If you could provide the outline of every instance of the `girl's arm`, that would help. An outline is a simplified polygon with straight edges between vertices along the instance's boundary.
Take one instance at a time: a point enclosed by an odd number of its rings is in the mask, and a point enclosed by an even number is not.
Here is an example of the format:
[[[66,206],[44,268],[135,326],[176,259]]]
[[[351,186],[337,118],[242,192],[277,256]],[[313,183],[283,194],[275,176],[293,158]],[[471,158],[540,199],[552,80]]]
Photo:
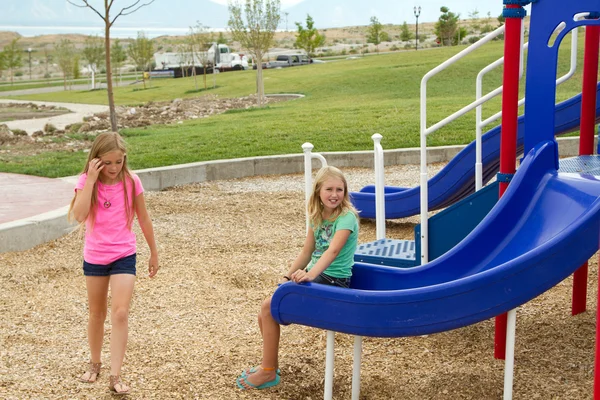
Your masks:
[[[291,278],[297,283],[304,282],[308,282],[313,280],[329,267],[329,265],[333,262],[345,245],[352,231],[345,229],[337,230],[332,239],[328,249],[324,252],[308,273],[304,271],[296,271]]]
[[[150,277],[154,277],[159,269],[158,252],[155,240],[152,221],[148,213],[143,192],[136,197],[136,213],[140,227],[150,250],[149,269],[148,267]]]
[[[86,181],[82,190],[76,190],[76,195],[72,210],[73,215],[76,221],[81,223],[86,219],[89,213],[91,205],[91,200],[92,198],[94,185],[98,178],[100,172],[104,167],[100,159],[95,158],[89,162]]]
[[[315,248],[315,242],[313,229],[309,227],[302,250],[291,264],[284,278],[286,280],[290,279],[295,271],[300,270],[306,267],[310,261]]]

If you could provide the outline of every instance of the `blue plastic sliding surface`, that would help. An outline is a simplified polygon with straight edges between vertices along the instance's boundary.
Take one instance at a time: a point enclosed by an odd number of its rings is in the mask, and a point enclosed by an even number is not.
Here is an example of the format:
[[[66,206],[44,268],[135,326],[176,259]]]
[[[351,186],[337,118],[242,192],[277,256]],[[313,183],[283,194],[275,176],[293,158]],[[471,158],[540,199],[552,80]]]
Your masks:
[[[557,172],[557,144],[553,141],[546,141],[533,148],[527,155],[504,195],[486,217],[465,239],[441,257],[425,265],[407,269],[361,264],[355,264],[351,290],[322,285],[285,283],[276,290],[272,299],[271,313],[279,324],[294,323],[356,335],[379,337],[396,337],[428,334],[458,328],[482,321],[513,309],[546,291],[570,275],[597,251],[599,242],[600,214],[600,180],[590,175]]]
[[[458,154],[437,174],[429,180],[429,209],[434,210],[444,208],[475,192],[475,141],[468,145]],[[420,210],[420,187],[410,188],[385,187],[385,209],[386,219],[401,218],[419,214]],[[581,106],[581,94],[555,105],[554,134],[559,135],[579,129]],[[484,184],[494,177],[499,169],[500,141],[500,125],[487,132],[482,138],[482,150],[483,178]],[[361,218],[375,218],[375,202],[374,185],[364,187],[360,192],[354,192],[350,194],[352,202],[359,211]],[[524,136],[524,124],[525,116],[520,116],[518,122],[518,149],[519,153],[523,152]],[[600,83],[597,88],[597,105],[596,110],[597,122],[600,122]]]

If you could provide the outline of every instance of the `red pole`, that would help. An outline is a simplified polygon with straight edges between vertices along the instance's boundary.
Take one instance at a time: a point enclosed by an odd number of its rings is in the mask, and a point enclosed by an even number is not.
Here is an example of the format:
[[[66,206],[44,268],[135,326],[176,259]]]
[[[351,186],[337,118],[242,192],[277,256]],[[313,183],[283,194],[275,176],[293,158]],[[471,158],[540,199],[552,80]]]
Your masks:
[[[505,22],[505,37],[503,83],[502,112],[500,155],[500,174],[506,174],[511,175],[515,173],[516,169],[517,127],[519,92],[519,78],[521,47],[521,37],[522,19],[517,17],[506,17]],[[503,314],[496,317],[494,356],[498,359],[505,359],[507,315]],[[499,198],[503,195],[508,186],[508,182],[500,182],[499,187]],[[506,5],[506,8],[523,8],[517,5]]]
[[[593,154],[594,137],[595,129],[596,97],[596,90],[598,82],[598,61],[600,46],[600,26],[586,26],[582,94],[579,156]],[[588,263],[586,262],[574,273],[573,280],[572,307],[572,315],[576,315],[586,310]]]

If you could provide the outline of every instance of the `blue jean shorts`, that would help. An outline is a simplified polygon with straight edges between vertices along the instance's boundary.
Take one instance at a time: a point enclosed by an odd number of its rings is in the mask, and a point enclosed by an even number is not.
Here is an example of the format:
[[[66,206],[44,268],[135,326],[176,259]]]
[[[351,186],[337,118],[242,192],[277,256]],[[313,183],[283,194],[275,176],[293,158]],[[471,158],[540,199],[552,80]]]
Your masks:
[[[332,277],[323,273],[322,273],[311,282],[315,283],[322,284],[340,287],[345,288],[349,288],[350,286],[351,278],[340,278]]]
[[[107,265],[93,264],[83,261],[83,271],[85,276],[107,276],[119,274],[129,274],[136,275],[136,253],[119,259]]]

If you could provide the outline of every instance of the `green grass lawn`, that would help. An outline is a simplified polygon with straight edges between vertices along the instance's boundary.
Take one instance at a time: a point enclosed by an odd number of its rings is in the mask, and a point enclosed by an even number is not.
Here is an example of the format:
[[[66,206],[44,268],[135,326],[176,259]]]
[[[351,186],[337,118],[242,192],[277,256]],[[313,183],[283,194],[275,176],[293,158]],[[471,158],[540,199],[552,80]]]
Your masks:
[[[384,136],[382,143],[385,149],[419,146],[419,98],[421,78],[430,70],[465,47],[395,53],[284,69],[264,70],[266,93],[302,93],[306,98],[274,104],[266,108],[232,112],[169,126],[153,126],[142,129],[127,129],[122,132],[128,142],[131,167],[135,169],[171,165],[198,161],[267,155],[300,153],[303,142],[313,142],[316,151],[348,151],[372,149],[371,135],[378,132]],[[435,123],[474,100],[475,94],[475,78],[480,70],[503,55],[503,42],[493,42],[476,51],[457,64],[433,78],[428,85],[428,126]],[[67,152],[15,157],[0,153],[0,171],[32,174],[52,177],[76,174],[81,170],[85,156],[83,152]],[[141,85],[131,85],[115,88],[115,102],[120,105],[136,105],[151,101],[165,101],[196,96],[193,78],[153,80],[151,90],[139,90]],[[255,71],[241,71],[216,75],[217,88],[200,93],[218,95],[222,97],[239,97],[255,93]],[[473,111],[430,136],[427,143],[432,146],[468,143],[474,139],[475,115]],[[22,99],[107,104],[106,90],[60,92],[18,97]],[[557,97],[563,100],[581,91],[581,59],[576,77],[559,87]],[[503,71],[499,68],[484,78],[486,92],[501,85]],[[561,49],[560,76],[568,70],[570,40],[566,40]],[[498,97],[484,107],[484,117],[488,117],[501,109]],[[208,76],[208,84],[212,86],[212,76]],[[198,84],[202,87],[202,77],[198,77]]]

